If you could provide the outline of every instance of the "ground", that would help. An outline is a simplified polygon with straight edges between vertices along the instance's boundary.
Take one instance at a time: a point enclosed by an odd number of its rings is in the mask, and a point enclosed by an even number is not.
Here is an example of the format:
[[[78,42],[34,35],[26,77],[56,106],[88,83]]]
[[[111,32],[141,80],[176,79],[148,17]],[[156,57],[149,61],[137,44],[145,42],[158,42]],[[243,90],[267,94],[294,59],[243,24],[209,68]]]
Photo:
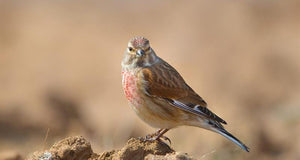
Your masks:
[[[81,136],[75,136],[66,138],[54,144],[51,148],[47,150],[37,151],[27,156],[26,160],[86,160],[119,160],[139,160],[143,159],[160,160],[166,159],[171,160],[193,160],[193,158],[186,154],[174,151],[172,148],[165,143],[161,141],[155,141],[151,142],[142,140],[138,138],[133,138],[129,139],[127,143],[121,149],[117,150],[108,151],[101,153],[94,153],[92,149],[91,145],[86,139]],[[17,160],[21,160],[21,158],[17,158],[14,156],[9,157],[3,157],[3,159]]]

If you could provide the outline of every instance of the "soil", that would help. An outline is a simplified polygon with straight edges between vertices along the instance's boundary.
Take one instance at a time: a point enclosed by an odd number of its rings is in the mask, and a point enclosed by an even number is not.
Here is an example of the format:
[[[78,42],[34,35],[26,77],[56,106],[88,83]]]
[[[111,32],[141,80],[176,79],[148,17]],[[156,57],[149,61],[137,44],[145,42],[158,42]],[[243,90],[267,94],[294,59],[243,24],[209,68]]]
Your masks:
[[[187,154],[174,151],[172,148],[165,143],[160,141],[155,141],[151,142],[142,140],[137,138],[133,138],[129,139],[122,149],[109,151],[98,154],[93,152],[91,145],[86,139],[81,136],[75,136],[73,137],[69,137],[62,140],[54,144],[50,149],[42,151],[37,151],[28,156],[25,160],[139,160],[143,159],[154,160],[165,160],[163,159],[172,160],[193,160],[193,158]]]

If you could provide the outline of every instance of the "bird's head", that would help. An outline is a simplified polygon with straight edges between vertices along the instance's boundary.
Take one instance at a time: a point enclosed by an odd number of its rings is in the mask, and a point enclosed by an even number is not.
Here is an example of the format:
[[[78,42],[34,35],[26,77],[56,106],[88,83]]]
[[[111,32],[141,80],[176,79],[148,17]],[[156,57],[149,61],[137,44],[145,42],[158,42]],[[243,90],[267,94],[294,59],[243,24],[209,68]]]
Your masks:
[[[149,41],[149,40],[143,37],[134,37],[128,42],[128,46],[125,52],[125,56],[122,63],[124,65],[128,65],[134,67],[144,67],[152,65],[157,59],[157,57],[155,53],[150,46]]]

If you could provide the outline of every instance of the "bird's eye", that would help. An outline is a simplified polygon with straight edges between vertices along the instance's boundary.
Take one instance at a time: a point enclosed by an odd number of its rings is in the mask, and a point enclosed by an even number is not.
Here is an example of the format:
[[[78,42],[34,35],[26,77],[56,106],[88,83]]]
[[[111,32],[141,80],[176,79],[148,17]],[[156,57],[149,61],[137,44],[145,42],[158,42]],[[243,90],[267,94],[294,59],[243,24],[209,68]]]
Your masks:
[[[134,50],[133,49],[132,47],[128,47],[128,49],[130,52]]]

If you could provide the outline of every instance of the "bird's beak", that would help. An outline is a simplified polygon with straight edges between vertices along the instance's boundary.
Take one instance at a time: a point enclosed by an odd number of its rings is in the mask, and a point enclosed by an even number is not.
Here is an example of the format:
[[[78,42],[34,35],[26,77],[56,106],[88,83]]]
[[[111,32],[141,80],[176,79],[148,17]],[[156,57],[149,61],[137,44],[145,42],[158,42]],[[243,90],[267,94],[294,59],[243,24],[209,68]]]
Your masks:
[[[145,54],[144,50],[140,49],[139,48],[136,52],[136,55],[139,56],[139,57],[144,55]]]

